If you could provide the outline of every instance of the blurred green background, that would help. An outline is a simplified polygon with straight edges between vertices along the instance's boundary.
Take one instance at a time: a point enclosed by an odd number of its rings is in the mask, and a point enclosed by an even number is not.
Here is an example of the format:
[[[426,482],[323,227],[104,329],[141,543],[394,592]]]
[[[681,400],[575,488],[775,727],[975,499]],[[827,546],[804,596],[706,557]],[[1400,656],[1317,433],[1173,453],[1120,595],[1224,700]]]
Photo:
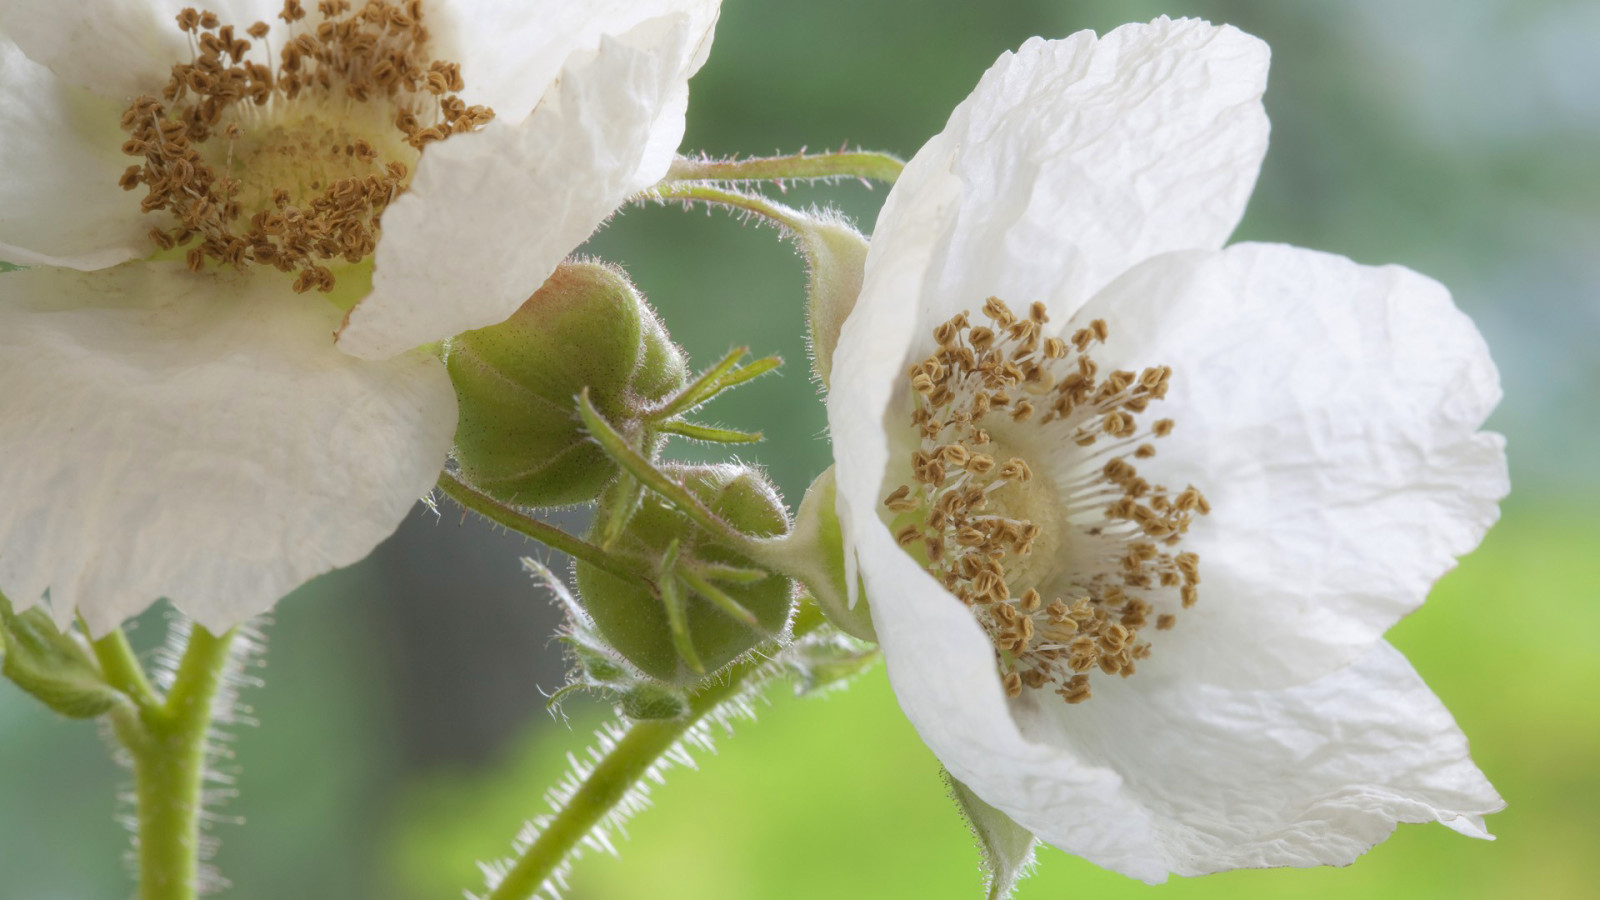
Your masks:
[[[1490,424],[1509,436],[1515,490],[1499,527],[1392,636],[1457,715],[1480,763],[1511,805],[1490,821],[1499,841],[1475,843],[1436,826],[1407,826],[1350,869],[1245,871],[1147,888],[1048,849],[1020,897],[1590,897],[1600,892],[1600,530],[1597,523],[1600,359],[1600,5],[1588,0],[1359,0],[1334,3],[897,0],[728,1],[710,62],[694,82],[686,148],[726,155],[857,144],[910,156],[935,131],[996,55],[1034,34],[1053,36],[1166,14],[1233,22],[1272,44],[1272,148],[1240,238],[1300,243],[1370,263],[1401,262],[1443,280],[1487,335],[1504,377],[1506,399]],[[439,898],[482,885],[474,861],[505,855],[510,837],[605,711],[569,703],[570,724],[545,714],[541,692],[559,687],[563,664],[548,641],[555,614],[518,570],[522,540],[420,511],[366,563],[316,581],[279,605],[262,687],[244,697],[262,724],[237,735],[238,798],[224,811],[248,824],[219,824],[219,863],[237,898]],[[899,714],[879,667],[845,692],[798,700],[781,691],[695,772],[677,771],[621,844],[622,862],[592,856],[579,863],[568,898],[976,898],[977,857],[943,793],[935,762]],[[793,501],[828,460],[823,411],[804,368],[800,261],[773,234],[723,215],[652,208],[628,211],[592,242],[591,251],[624,263],[698,362],[707,364],[735,342],[788,357],[787,371],[718,402],[720,420],[770,436],[754,453]],[[0,686],[0,899],[79,900],[128,896],[116,769],[91,726],[53,718],[8,686]],[[833,200],[869,227],[884,192],[852,185],[790,192],[798,202]],[[143,647],[160,638],[159,611],[133,633]]]

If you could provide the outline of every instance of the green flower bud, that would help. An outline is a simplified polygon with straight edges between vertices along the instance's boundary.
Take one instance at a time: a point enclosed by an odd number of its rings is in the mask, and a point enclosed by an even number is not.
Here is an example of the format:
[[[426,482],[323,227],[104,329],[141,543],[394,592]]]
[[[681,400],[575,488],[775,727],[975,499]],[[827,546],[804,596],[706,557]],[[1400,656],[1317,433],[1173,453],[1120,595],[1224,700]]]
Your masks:
[[[566,505],[592,500],[616,474],[616,465],[588,438],[577,415],[575,397],[586,386],[598,410],[649,455],[660,441],[640,423],[641,411],[685,386],[687,363],[643,298],[620,270],[595,261],[563,264],[517,312],[500,324],[458,335],[447,343],[445,361],[457,395],[460,409],[455,454],[466,480],[502,502],[532,506]]]
[[[793,603],[789,579],[761,571],[751,561],[654,494],[646,492],[610,549],[616,555],[636,559],[647,571],[660,571],[665,560],[672,566],[657,577],[658,592],[579,561],[575,567],[578,590],[600,636],[623,657],[653,679],[687,685],[713,673],[785,626]],[[786,533],[788,524],[784,503],[769,482],[754,469],[735,465],[669,467],[665,470],[713,513],[746,535],[768,537]],[[606,510],[618,507],[603,496],[592,533],[604,534]],[[675,598],[682,603],[682,629],[676,633],[668,604]],[[729,601],[753,617],[753,624],[728,609]],[[685,643],[693,659],[685,659]]]

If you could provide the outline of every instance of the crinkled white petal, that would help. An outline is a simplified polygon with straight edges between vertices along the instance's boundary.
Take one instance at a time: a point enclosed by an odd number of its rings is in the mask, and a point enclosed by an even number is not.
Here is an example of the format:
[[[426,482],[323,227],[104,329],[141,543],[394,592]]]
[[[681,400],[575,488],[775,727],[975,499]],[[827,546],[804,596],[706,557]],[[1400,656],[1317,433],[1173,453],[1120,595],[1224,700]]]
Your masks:
[[[314,575],[358,561],[395,528],[418,498],[431,488],[449,448],[455,424],[455,397],[441,363],[419,352],[377,364],[358,361],[335,350],[330,336],[339,312],[316,296],[294,295],[278,276],[196,276],[171,263],[131,263],[98,273],[41,268],[0,275],[0,479],[0,589],[21,607],[32,606],[47,591],[54,616],[66,623],[77,609],[99,635],[163,597],[217,633],[269,608],[277,599]]]
[[[1097,683],[1092,700],[1073,707],[1046,693],[1030,693],[1014,703],[1025,741],[1016,748],[998,748],[987,771],[997,793],[1018,798],[1022,805],[1006,811],[1049,843],[1101,863],[1077,842],[1078,826],[1014,788],[1032,774],[1032,764],[1012,762],[1011,753],[1030,760],[1041,744],[1054,747],[1061,756],[1107,765],[1122,775],[1122,798],[1138,807],[1153,825],[1157,842],[1147,849],[1171,873],[1190,876],[1244,867],[1346,865],[1391,834],[1398,822],[1440,822],[1466,835],[1488,839],[1482,817],[1506,805],[1471,760],[1468,743],[1447,710],[1398,651],[1380,640],[1351,665],[1308,684],[1280,690],[1233,690],[1182,679],[1158,680],[1139,675]]]
[[[68,84],[26,56],[4,35],[0,35],[0,157],[5,163],[0,176],[0,260],[20,265],[58,265],[81,269],[104,268],[152,251],[138,193],[122,191],[117,182],[131,160],[119,151],[125,136],[119,131],[120,105]]]
[[[1269,57],[1264,43],[1235,29],[1194,20],[1125,25],[1100,38],[1087,31],[1053,42],[1035,38],[1000,58],[951,117],[941,136],[917,154],[946,158],[938,164],[960,180],[964,188],[926,249],[935,257],[925,299],[939,321],[990,296],[1045,301],[1064,315],[1132,265],[1152,255],[1172,250],[1221,248],[1242,214],[1266,150],[1268,124],[1261,102]],[[874,240],[902,241],[899,231],[908,226],[904,210],[887,205],[879,218]],[[895,192],[917,190],[915,182],[896,186]]]
[[[193,59],[188,37],[177,28],[176,17],[187,6],[215,11],[224,24],[233,24],[239,32],[258,21],[281,25],[274,17],[282,7],[281,0],[151,0],[95,0],[91,5],[53,0],[7,0],[0,10],[0,27],[32,60],[45,66],[70,83],[124,104],[140,94],[156,94],[170,77],[171,65]]]
[[[885,525],[862,516],[853,523],[854,546],[891,685],[906,716],[949,772],[990,804],[1050,840],[1101,865],[1147,881],[1159,881],[1167,874],[1157,848],[1160,838],[1151,816],[1124,787],[1123,778],[1109,760],[1094,759],[1024,738],[1007,705],[996,668],[993,646],[967,609],[896,545]]]
[[[684,86],[707,35],[692,33],[688,16],[675,15],[648,21],[619,37],[602,36],[598,50],[578,52],[563,68],[556,86],[522,122],[497,118],[481,131],[429,146],[408,191],[384,212],[372,293],[353,309],[339,335],[339,348],[353,355],[374,360],[501,321],[517,309],[568,255],[628,198],[661,177],[669,160],[661,159],[656,171],[641,171],[666,111],[676,109],[680,134]]]
[[[882,418],[913,343],[927,340],[934,326],[963,309],[976,309],[992,294],[1018,304],[1046,301],[1060,322],[1096,289],[1154,252],[1221,246],[1242,213],[1265,150],[1268,125],[1260,102],[1269,54],[1264,43],[1231,27],[1162,19],[1117,29],[1100,39],[1087,30],[1060,41],[1031,40],[1014,54],[1003,54],[949,121],[909,162],[880,211],[859,297],[836,346],[833,371],[837,386],[828,399],[840,490],[841,522],[851,528],[846,506],[865,504],[861,515],[874,516],[888,450]]]
[[[1174,254],[1152,260],[1106,288],[1080,314],[1108,321],[1111,339],[1093,354],[1102,367],[1134,370],[1161,364],[1173,367],[1170,392],[1144,415],[1175,419],[1174,433],[1156,441],[1158,456],[1139,463],[1141,475],[1178,490],[1191,483],[1205,492],[1213,512],[1196,520],[1180,549],[1200,554],[1200,603],[1181,613],[1175,630],[1152,634],[1153,656],[1140,670],[1235,686],[1270,686],[1314,678],[1357,657],[1395,622],[1422,603],[1434,582],[1477,544],[1498,516],[1498,501],[1509,491],[1502,437],[1478,430],[1501,396],[1497,373],[1482,337],[1440,284],[1400,266],[1367,267],[1338,256],[1278,245],[1240,244],[1217,253]]]
[[[454,0],[437,3],[429,10],[428,24],[434,35],[435,55],[461,64],[467,102],[489,105],[503,118],[518,122],[541,101],[570,57],[576,52],[596,50],[603,36],[619,36],[649,20],[676,14],[688,16],[688,32],[698,45],[686,61],[689,75],[700,68],[710,50],[712,30],[719,14],[720,0],[593,0],[577,4],[568,0]],[[683,129],[681,108],[668,152],[675,151]]]
[[[1047,692],[1028,692],[1009,709],[995,669],[992,645],[964,607],[896,546],[886,527],[863,528],[856,546],[889,676],[902,710],[948,770],[989,803],[1050,844],[1146,883],[1240,867],[1344,865],[1389,835],[1397,822],[1439,821],[1467,835],[1488,837],[1481,817],[1505,805],[1471,761],[1467,743],[1450,716],[1400,654],[1379,640],[1356,663],[1308,684],[1277,690],[1235,690],[1188,680],[1155,678],[1143,671],[1131,678],[1097,681],[1090,702],[1070,706]]]

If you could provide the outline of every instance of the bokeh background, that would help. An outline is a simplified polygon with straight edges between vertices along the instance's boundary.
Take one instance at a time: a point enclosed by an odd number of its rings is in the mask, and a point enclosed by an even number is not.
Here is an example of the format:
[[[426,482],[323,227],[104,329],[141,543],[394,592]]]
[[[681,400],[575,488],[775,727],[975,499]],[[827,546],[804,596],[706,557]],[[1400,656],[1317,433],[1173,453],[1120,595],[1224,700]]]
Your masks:
[[[1244,871],[1148,888],[1048,849],[1020,897],[1589,897],[1600,887],[1600,526],[1597,521],[1600,363],[1600,5],[1588,0],[1346,0],[1340,3],[1022,0],[728,0],[711,60],[694,82],[686,148],[728,155],[858,145],[909,155],[936,130],[997,54],[1034,34],[1056,36],[1170,13],[1232,22],[1271,42],[1273,144],[1240,237],[1303,244],[1373,263],[1400,262],[1442,279],[1486,334],[1503,374],[1507,397],[1490,424],[1509,436],[1515,492],[1483,547],[1441,582],[1428,604],[1390,634],[1456,714],[1481,765],[1511,804],[1491,820],[1498,842],[1475,843],[1436,826],[1407,826],[1351,868],[1307,871]],[[237,898],[441,898],[482,885],[474,861],[498,856],[606,710],[574,701],[564,722],[545,713],[543,693],[560,686],[564,665],[548,641],[555,613],[519,570],[518,555],[543,552],[514,538],[421,509],[365,563],[313,582],[279,605],[262,687],[245,696],[262,725],[237,735],[238,790],[218,861]],[[936,763],[899,714],[879,667],[839,694],[801,700],[775,689],[758,722],[741,726],[697,772],[677,771],[630,830],[620,862],[593,855],[578,865],[569,898],[970,898],[980,895],[977,857],[939,782]],[[591,251],[623,263],[660,309],[677,340],[703,365],[737,342],[790,359],[786,372],[717,402],[721,421],[768,433],[756,453],[792,502],[828,460],[823,410],[805,371],[800,260],[770,232],[720,214],[649,208],[628,211],[593,241]],[[90,725],[55,719],[8,685],[0,685],[0,899],[79,900],[128,896],[116,789],[125,782]],[[834,201],[869,228],[884,191],[849,185],[791,192],[797,202]],[[135,642],[150,647],[164,628],[159,611],[137,624]],[[582,510],[560,517],[579,528]]]

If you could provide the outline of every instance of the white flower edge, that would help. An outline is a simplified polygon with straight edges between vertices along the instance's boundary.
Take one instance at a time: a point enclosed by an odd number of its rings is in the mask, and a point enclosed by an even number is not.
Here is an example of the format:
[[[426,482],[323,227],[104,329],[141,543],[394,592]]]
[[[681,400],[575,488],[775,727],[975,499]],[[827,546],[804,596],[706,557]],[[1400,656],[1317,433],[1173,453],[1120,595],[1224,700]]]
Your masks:
[[[171,263],[131,263],[100,273],[41,268],[0,275],[7,297],[0,309],[0,497],[0,586],[20,610],[37,604],[48,588],[51,614],[63,628],[79,612],[98,636],[162,597],[217,634],[261,611],[313,576],[364,558],[432,487],[450,446],[455,420],[455,396],[439,360],[416,352],[380,364],[358,361],[337,351],[328,338],[339,312],[319,297],[293,296],[279,277],[195,276]]]
[[[147,233],[151,223],[140,212],[139,196],[119,189],[117,182],[130,160],[119,151],[126,137],[117,127],[123,110],[116,103],[69,84],[23,54],[4,34],[0,32],[0,145],[7,171],[0,179],[0,260],[19,265],[57,265],[86,270],[104,268],[148,253],[154,248]]]
[[[1052,844],[1147,881],[1238,866],[1347,862],[1403,821],[1437,819],[1472,834],[1501,802],[1470,762],[1463,737],[1413,671],[1378,638],[1390,622],[1420,602],[1428,584],[1482,537],[1507,486],[1500,439],[1476,431],[1500,394],[1483,341],[1437,284],[1400,268],[1368,269],[1338,258],[1289,248],[1248,246],[1214,253],[1222,238],[1203,228],[1190,236],[1198,252],[1159,255],[1091,301],[1070,209],[1087,203],[1121,221],[1164,212],[1115,179],[1093,185],[1037,185],[1049,172],[1026,161],[1052,159],[1056,175],[1073,172],[1073,148],[1058,131],[1034,124],[1060,115],[1003,57],[945,130],[912,159],[881,213],[861,296],[840,338],[829,405],[842,522],[865,583],[894,688],[908,717],[955,777]],[[967,611],[897,546],[877,514],[891,443],[886,428],[902,428],[894,398],[907,361],[924,351],[933,326],[991,293],[1018,303],[1045,300],[1058,328],[1086,303],[1111,321],[1112,343],[1097,359],[1116,368],[1170,360],[1113,358],[1116,353],[1181,350],[1187,334],[1155,327],[1176,298],[1195,307],[1185,326],[1215,310],[1224,314],[1188,345],[1201,348],[1231,328],[1234,347],[1273,334],[1252,329],[1252,318],[1278,315],[1302,334],[1324,314],[1333,337],[1358,341],[1343,370],[1381,363],[1327,409],[1337,419],[1365,400],[1373,402],[1393,467],[1342,481],[1362,503],[1387,487],[1400,497],[1385,509],[1401,519],[1365,536],[1375,517],[1358,513],[1332,525],[1347,556],[1324,567],[1337,569],[1408,526],[1423,525],[1421,536],[1383,549],[1379,574],[1353,578],[1354,599],[1328,616],[1271,623],[1313,627],[1336,621],[1334,641],[1302,640],[1278,651],[1263,645],[1278,633],[1230,625],[1206,561],[1201,605],[1186,613],[1133,680],[1099,688],[1089,705],[1008,706],[999,684],[991,644]],[[1266,799],[1272,817],[1249,805],[1263,787],[1245,766],[1217,782],[1201,778],[1209,751],[1201,750],[1194,788],[1213,791],[1215,803],[1164,804],[1127,786],[1150,775],[1143,761],[1113,764],[1142,733],[1204,726],[1247,745],[1274,714],[1301,728],[1299,746],[1353,765],[1324,769],[1328,786],[1305,781]],[[1250,388],[1277,398],[1263,414],[1285,413],[1304,426],[1318,412],[1316,401],[1296,405],[1286,382],[1269,381]],[[1031,43],[1019,51],[1068,71],[1096,71],[1100,66]],[[1228,145],[1228,138],[1177,114],[1176,158],[1183,159],[1181,133]],[[1399,739],[1385,756],[1335,738],[1363,732]],[[1227,371],[1183,371],[1195,354],[1177,354],[1174,385],[1192,377],[1198,391]],[[1277,347],[1251,374],[1295,371],[1291,348]],[[1246,303],[1217,305],[1212,294],[1258,275]],[[1412,366],[1442,366],[1386,396],[1381,376],[1416,377]],[[1279,457],[1288,464],[1326,432],[1310,427]],[[1359,440],[1343,437],[1334,467],[1360,465]],[[968,106],[992,104],[992,128],[973,131]],[[1315,600],[1337,597],[1340,584],[1317,568]],[[1307,385],[1342,371],[1314,353]],[[1168,474],[1182,474],[1182,454],[1164,448],[1156,459]],[[1290,288],[1325,276],[1331,290],[1297,297]],[[1285,761],[1245,754],[1262,771],[1283,772]],[[1287,574],[1280,598],[1305,585],[1304,570]],[[1337,494],[1337,476],[1300,499]],[[1006,159],[1021,159],[1016,176],[997,181]],[[1412,550],[1423,560],[1397,571],[1391,564]],[[1339,291],[1355,288],[1356,309],[1341,309]],[[1078,36],[1060,44],[1093,53],[1094,43]],[[1200,426],[1214,443],[1226,416]],[[1180,642],[1186,629],[1202,638],[1188,655]],[[1174,718],[1185,709],[1200,709],[1199,725]],[[1327,788],[1337,814],[1312,803]],[[1146,33],[1159,39],[1173,25],[1159,20]],[[1143,25],[1117,30],[1135,45]],[[1311,845],[1286,843],[1285,835],[1312,835]],[[1404,417],[1420,411],[1430,414],[1414,427]],[[1121,213],[1105,207],[1123,194]],[[1162,412],[1181,413],[1177,397]],[[1424,752],[1405,756],[1413,739]],[[1256,554],[1271,561],[1275,545]]]
[[[498,117],[483,131],[434,145],[423,155],[410,190],[385,212],[371,294],[358,305],[339,334],[339,347],[356,356],[378,360],[504,319],[627,199],[664,176],[684,131],[689,79],[707,59],[720,6],[716,0],[631,0],[595,5],[544,0],[529,4],[460,0],[429,4],[427,21],[436,31],[433,54],[461,62],[467,86],[463,99],[495,107]],[[159,92],[173,62],[189,55],[173,17],[190,2],[111,2],[84,24],[59,3],[19,0],[0,13],[0,29],[26,56],[4,47],[7,79],[0,86],[1,144],[8,158],[49,160],[38,179],[12,178],[0,190],[0,253],[8,262],[99,269],[146,253],[151,220],[140,212],[138,198],[115,184],[126,164],[116,129],[122,107],[136,94]],[[235,1],[213,6],[224,19],[241,25],[274,19],[280,3]]]
[[[341,350],[370,360],[502,321],[519,307],[549,274],[627,199],[662,178],[683,132],[688,79],[703,58],[713,20],[702,23],[707,30],[695,34],[691,16],[676,15],[647,20],[619,37],[601,36],[597,50],[575,52],[538,106],[520,123],[498,118],[480,132],[434,145],[424,154],[410,189],[385,211],[371,294],[352,310],[337,339]]]

